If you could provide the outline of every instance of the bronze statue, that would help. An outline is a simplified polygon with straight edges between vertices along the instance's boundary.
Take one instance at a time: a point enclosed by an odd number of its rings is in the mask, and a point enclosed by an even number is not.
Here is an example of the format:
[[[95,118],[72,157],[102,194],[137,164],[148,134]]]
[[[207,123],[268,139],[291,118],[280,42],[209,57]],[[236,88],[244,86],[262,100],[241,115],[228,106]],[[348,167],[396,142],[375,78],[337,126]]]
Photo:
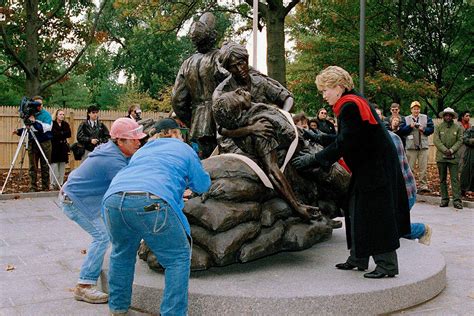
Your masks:
[[[225,128],[227,132],[233,139],[236,144],[243,152],[251,157],[256,157],[257,163],[261,165],[276,189],[297,213],[302,219],[308,221],[320,214],[315,207],[305,205],[298,201],[280,166],[284,165],[284,160],[290,146],[294,141],[298,142],[298,136],[296,127],[292,123],[280,110],[262,103],[251,103],[251,97],[249,92],[239,87],[237,90],[224,93],[214,100],[213,109],[215,119],[218,126]],[[256,122],[269,123],[273,134],[264,136],[251,134],[243,136],[239,129],[253,124]],[[295,146],[294,151],[298,150]]]
[[[183,63],[177,77],[173,93],[173,107],[179,119],[191,127],[191,137],[195,138],[208,157],[216,144],[216,131],[218,135],[220,154],[202,160],[204,169],[211,175],[212,185],[208,192],[202,196],[191,197],[185,204],[184,211],[191,224],[193,246],[191,270],[199,270],[241,262],[247,262],[282,251],[292,251],[305,249],[330,237],[333,229],[342,224],[331,219],[340,215],[349,182],[349,174],[337,163],[328,170],[312,169],[300,175],[289,163],[292,153],[303,150],[315,153],[323,148],[318,145],[306,144],[302,137],[302,130],[295,127],[288,112],[293,107],[293,95],[278,82],[249,67],[247,50],[241,45],[230,42],[224,44],[219,51],[215,47],[214,17],[206,12],[192,27],[190,33],[198,51]],[[153,269],[159,270],[160,266],[156,257],[144,244],[139,251],[140,256]]]
[[[216,146],[216,127],[212,115],[211,107],[212,101],[212,94],[216,87],[228,74],[225,70],[220,67],[218,62],[220,50],[215,47],[217,33],[215,29],[215,18],[212,13],[204,13],[199,20],[192,24],[189,34],[197,50],[198,51],[184,61],[177,75],[172,94],[172,103],[173,109],[179,119],[190,128],[190,138],[197,140],[205,158],[209,156]]]
[[[245,47],[239,44],[232,42],[225,42],[221,48],[219,60],[223,67],[232,74],[223,81],[218,85],[213,95],[213,99],[218,98],[222,93],[236,90],[238,88],[242,88],[250,92],[252,102],[268,104],[273,104],[290,113],[294,103],[293,95],[282,85],[277,81],[259,72],[248,65],[248,53]]]

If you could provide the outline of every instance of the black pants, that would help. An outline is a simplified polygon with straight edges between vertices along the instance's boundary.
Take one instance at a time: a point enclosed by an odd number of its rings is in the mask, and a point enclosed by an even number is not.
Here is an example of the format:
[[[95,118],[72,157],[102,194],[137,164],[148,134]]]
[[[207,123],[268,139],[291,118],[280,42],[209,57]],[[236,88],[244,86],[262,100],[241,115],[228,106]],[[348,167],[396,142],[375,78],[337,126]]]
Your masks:
[[[47,163],[34,140],[29,140],[28,156],[29,162],[30,189],[37,190],[37,175],[38,167],[39,163],[41,167],[41,178],[42,190],[49,190],[49,185],[50,179],[49,168]],[[52,141],[48,140],[40,143],[42,149],[49,163],[51,159],[51,155],[52,147],[51,142]]]
[[[372,256],[376,264],[376,269],[374,270],[387,274],[394,275],[399,273],[398,268],[398,263],[396,251],[393,251],[385,253]],[[356,258],[352,246],[351,250],[350,255],[346,261],[351,264],[360,268],[367,269],[369,261],[369,257],[360,258]]]
[[[398,267],[398,263],[396,251],[390,251],[382,254],[372,255],[373,259],[376,264],[376,269],[374,270],[387,274],[394,275],[399,273]],[[369,262],[369,257],[357,258],[355,254],[355,243],[354,216],[355,208],[354,201],[355,203],[354,197],[351,197],[350,202],[349,212],[351,227],[348,229],[351,229],[352,242],[351,244],[350,255],[347,260],[347,262],[353,265],[363,269],[367,269]]]

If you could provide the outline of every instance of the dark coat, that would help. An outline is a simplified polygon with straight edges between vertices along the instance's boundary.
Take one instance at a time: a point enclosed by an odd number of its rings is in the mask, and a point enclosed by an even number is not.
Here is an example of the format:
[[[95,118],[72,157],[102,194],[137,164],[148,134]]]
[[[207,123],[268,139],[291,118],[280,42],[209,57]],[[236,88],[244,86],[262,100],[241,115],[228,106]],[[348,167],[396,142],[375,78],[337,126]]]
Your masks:
[[[317,121],[318,129],[319,130],[324,133],[327,134],[336,134],[336,130],[334,125],[331,121],[325,120],[321,120],[318,118],[315,120]]]
[[[464,153],[463,164],[461,174],[461,191],[474,191],[474,125],[468,129],[464,131],[463,138],[463,142],[466,146],[466,149]]]
[[[71,137],[71,130],[69,125],[67,122],[63,121],[60,126],[57,121],[53,121],[52,127],[52,131],[53,137],[51,141],[52,143],[52,148],[51,161],[52,163],[61,162],[68,162],[69,145],[66,139]]]
[[[399,248],[399,238],[410,233],[410,219],[408,201],[404,180],[395,147],[385,127],[372,107],[371,112],[379,124],[374,125],[362,120],[357,105],[349,101],[342,106],[338,119],[339,129],[336,140],[322,151],[316,154],[317,161],[324,166],[330,166],[342,156],[352,172],[351,182],[349,189],[349,211],[346,215],[346,231],[348,247],[350,249],[354,237],[355,252],[356,256],[361,258],[393,251]],[[354,218],[349,217],[350,213],[354,214]]]
[[[83,145],[84,145],[85,149],[91,152],[93,151],[95,147],[102,143],[106,143],[110,137],[109,131],[105,125],[101,121],[97,120],[98,124],[93,127],[89,124],[88,120],[84,120],[80,125],[78,129],[77,136],[77,141]],[[91,144],[91,139],[98,139],[99,143],[95,145]]]

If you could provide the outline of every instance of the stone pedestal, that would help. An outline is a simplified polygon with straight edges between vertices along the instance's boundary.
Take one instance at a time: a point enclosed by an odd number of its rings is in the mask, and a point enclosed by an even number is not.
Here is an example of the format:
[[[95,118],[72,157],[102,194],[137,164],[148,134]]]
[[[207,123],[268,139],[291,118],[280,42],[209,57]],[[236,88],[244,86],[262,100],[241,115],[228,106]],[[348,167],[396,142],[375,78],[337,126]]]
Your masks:
[[[264,315],[367,314],[381,314],[403,309],[425,302],[440,293],[446,285],[446,264],[443,256],[436,250],[413,241],[402,239],[398,255],[400,274],[394,278],[376,279],[365,279],[362,272],[337,270],[333,264],[345,261],[348,255],[345,244],[344,230],[339,229],[334,231],[333,237],[330,241],[316,245],[306,251],[281,253],[245,264],[238,264],[192,273],[189,290],[189,315],[222,315],[253,314]],[[141,310],[158,313],[164,282],[163,274],[152,272],[144,262],[139,261],[137,265],[133,293],[133,306]],[[368,271],[376,268],[372,261]]]

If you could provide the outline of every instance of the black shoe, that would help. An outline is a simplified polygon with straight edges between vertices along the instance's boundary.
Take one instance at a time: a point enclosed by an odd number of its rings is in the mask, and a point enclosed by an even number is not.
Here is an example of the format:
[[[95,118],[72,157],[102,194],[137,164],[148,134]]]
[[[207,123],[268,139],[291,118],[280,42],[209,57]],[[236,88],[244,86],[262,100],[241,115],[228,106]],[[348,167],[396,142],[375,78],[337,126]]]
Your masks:
[[[358,271],[365,271],[365,269],[358,267],[347,262],[343,262],[345,263],[340,263],[335,265],[335,266],[337,269],[346,270],[354,270],[352,269],[357,268]]]
[[[367,273],[364,274],[365,279],[366,278],[377,279],[383,278],[387,276],[387,277],[391,278],[395,276],[395,274],[388,274],[375,270],[374,271]]]
[[[453,204],[454,208],[459,209],[463,209],[463,207],[462,202],[454,202]]]
[[[438,206],[443,207],[448,207],[449,203],[449,201],[441,201],[440,205]]]

